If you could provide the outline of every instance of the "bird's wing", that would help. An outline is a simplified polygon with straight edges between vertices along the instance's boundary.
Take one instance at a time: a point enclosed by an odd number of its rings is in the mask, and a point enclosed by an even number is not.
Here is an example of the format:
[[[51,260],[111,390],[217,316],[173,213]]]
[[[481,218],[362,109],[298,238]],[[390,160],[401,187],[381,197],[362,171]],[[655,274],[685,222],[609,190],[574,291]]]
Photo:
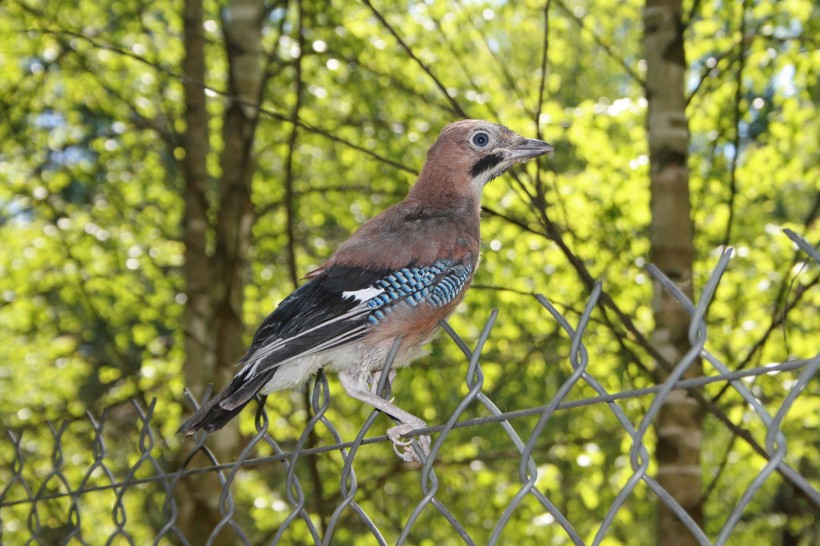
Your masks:
[[[247,402],[262,386],[270,380],[278,367],[292,359],[321,353],[360,339],[372,328],[385,321],[398,305],[405,304],[415,307],[424,303],[439,308],[449,303],[464,290],[471,276],[475,262],[467,255],[463,260],[440,259],[429,265],[409,265],[398,270],[373,270],[335,265],[323,271],[289,296],[261,324],[249,349],[240,361],[244,366],[223,393],[227,396],[218,404],[225,409],[232,409]]]

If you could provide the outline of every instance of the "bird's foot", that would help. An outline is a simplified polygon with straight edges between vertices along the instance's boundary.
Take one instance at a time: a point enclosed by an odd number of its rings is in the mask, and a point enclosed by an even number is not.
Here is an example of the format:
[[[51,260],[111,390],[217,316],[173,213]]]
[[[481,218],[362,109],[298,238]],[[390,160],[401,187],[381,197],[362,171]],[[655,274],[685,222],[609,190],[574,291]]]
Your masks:
[[[406,462],[422,462],[420,455],[413,445],[413,439],[403,439],[402,436],[414,430],[427,427],[426,423],[418,419],[418,422],[408,423],[403,423],[387,430],[387,435],[393,444],[393,449],[399,458]],[[425,458],[429,455],[430,451],[431,439],[429,435],[420,435],[415,438]]]

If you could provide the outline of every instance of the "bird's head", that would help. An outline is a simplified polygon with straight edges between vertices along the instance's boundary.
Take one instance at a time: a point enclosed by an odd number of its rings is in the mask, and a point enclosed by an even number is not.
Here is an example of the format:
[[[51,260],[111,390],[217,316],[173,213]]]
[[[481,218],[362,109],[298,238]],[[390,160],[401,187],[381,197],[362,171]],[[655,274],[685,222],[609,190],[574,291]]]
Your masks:
[[[502,174],[513,165],[553,151],[553,147],[543,141],[524,138],[504,126],[481,120],[465,120],[449,124],[443,129],[434,145],[430,148],[421,176],[411,192],[417,196],[443,194],[468,196],[479,202],[482,189],[488,182]]]

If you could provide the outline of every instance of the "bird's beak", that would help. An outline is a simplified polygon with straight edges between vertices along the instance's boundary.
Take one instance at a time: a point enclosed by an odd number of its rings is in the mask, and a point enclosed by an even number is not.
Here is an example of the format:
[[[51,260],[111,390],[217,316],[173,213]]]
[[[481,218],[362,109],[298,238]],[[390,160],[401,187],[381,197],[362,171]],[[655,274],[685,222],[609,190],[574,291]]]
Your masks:
[[[517,162],[523,161],[549,153],[553,152],[553,147],[549,144],[540,140],[523,138],[511,146],[507,148],[509,158]]]

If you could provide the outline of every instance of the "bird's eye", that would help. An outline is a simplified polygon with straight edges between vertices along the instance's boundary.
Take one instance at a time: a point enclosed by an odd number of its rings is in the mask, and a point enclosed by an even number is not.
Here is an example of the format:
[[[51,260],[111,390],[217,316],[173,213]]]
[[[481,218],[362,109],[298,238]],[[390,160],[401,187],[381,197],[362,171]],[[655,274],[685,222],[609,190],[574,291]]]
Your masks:
[[[472,142],[475,146],[480,147],[485,147],[489,142],[489,135],[483,132],[479,132],[474,134],[472,138]]]

